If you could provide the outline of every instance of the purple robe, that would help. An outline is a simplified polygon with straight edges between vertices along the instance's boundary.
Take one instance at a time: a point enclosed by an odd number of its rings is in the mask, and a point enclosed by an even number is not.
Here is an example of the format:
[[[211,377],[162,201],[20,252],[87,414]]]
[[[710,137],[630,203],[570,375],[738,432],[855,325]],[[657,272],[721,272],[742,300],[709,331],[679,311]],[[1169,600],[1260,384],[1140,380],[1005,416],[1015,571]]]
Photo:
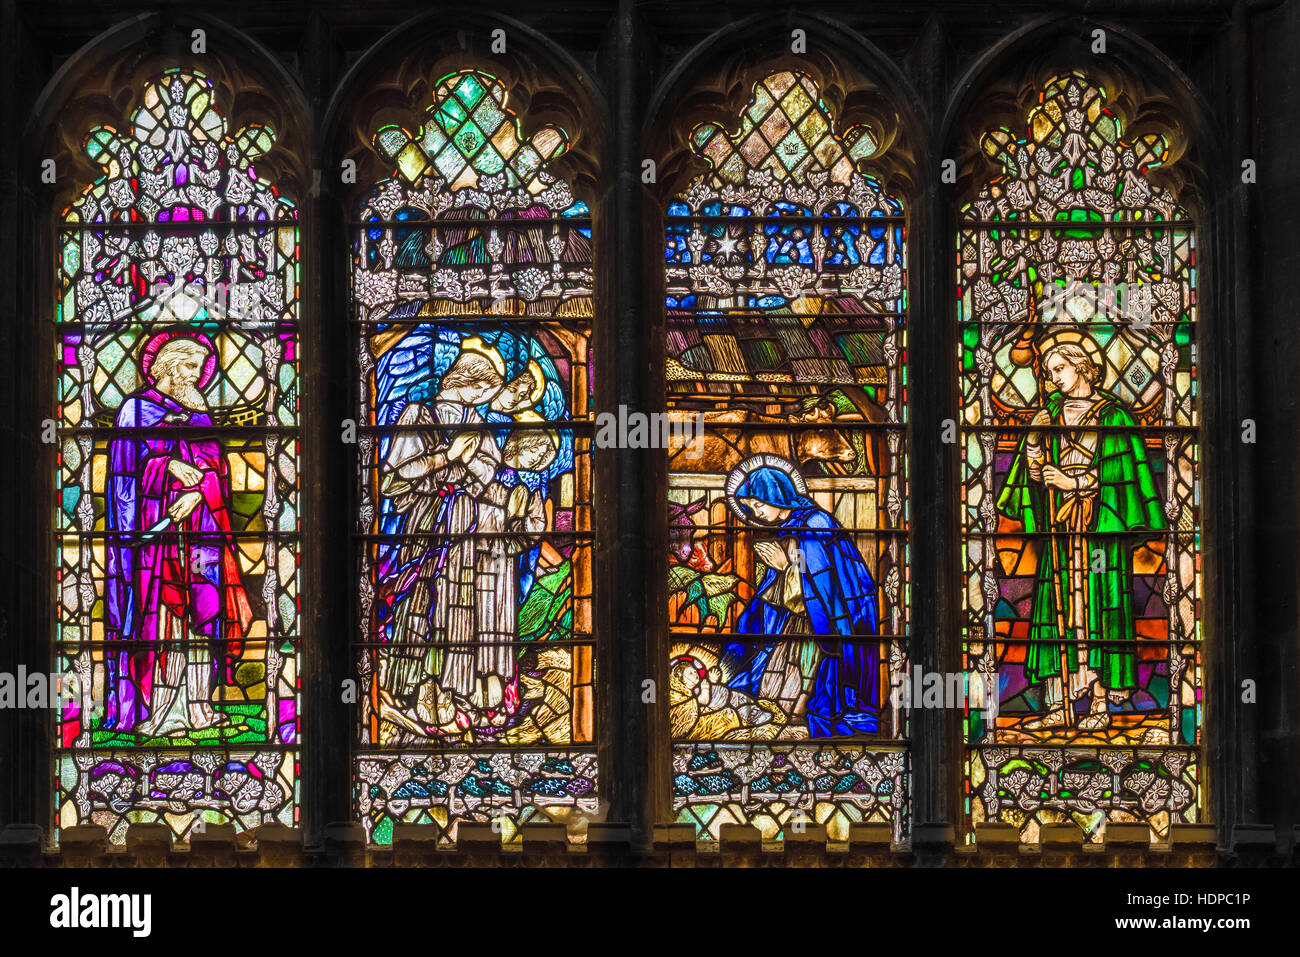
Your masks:
[[[227,464],[216,439],[166,435],[167,428],[212,426],[208,413],[190,409],[150,386],[126,398],[121,406],[115,424],[122,428],[149,427],[154,433],[126,433],[110,442],[108,477],[106,619],[107,639],[133,643],[107,656],[108,682],[104,728],[127,732],[148,719],[156,665],[165,672],[167,650],[156,645],[175,631],[170,618],[182,620],[190,632],[211,639],[214,679],[223,660],[229,682],[253,617],[242,582],[233,544],[229,514],[230,486]],[[167,509],[185,493],[198,490],[203,500],[185,519],[150,537],[141,537],[167,516]],[[197,486],[187,489],[168,469],[168,461],[174,457],[204,474]]]

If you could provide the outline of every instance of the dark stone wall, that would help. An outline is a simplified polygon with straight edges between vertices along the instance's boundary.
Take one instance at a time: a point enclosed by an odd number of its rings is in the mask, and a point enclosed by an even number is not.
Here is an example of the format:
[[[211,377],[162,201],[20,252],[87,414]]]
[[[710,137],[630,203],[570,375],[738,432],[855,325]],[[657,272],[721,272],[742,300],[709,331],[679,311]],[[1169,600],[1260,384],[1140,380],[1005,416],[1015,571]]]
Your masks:
[[[1253,722],[1258,734],[1257,757],[1245,752],[1242,763],[1257,761],[1261,786],[1257,820],[1300,838],[1300,634],[1297,630],[1300,563],[1295,559],[1300,536],[1300,471],[1295,468],[1300,441],[1300,399],[1296,371],[1300,364],[1300,344],[1295,277],[1300,269],[1300,246],[1291,230],[1300,219],[1300,67],[1286,50],[1300,34],[1300,5],[1291,2],[1260,14],[1245,56],[1256,83],[1250,126],[1245,132],[1246,146],[1257,151],[1260,177],[1249,207],[1239,210],[1253,259],[1248,281],[1253,287],[1255,367],[1241,369],[1251,387],[1252,408],[1269,434],[1262,435],[1249,472],[1243,476],[1242,498],[1253,501],[1255,522],[1238,530],[1244,546],[1257,555],[1257,581],[1241,593],[1240,601],[1258,606],[1256,631],[1237,637],[1259,679],[1259,706]]]
[[[321,170],[320,189],[304,196],[304,492],[310,521],[305,529],[303,842],[325,848],[327,825],[349,819],[351,718],[334,691],[350,671],[352,455],[335,439],[352,397],[346,303],[345,198],[331,183],[340,156],[358,147],[348,109],[365,77],[382,76],[420,42],[486,57],[490,29],[506,28],[511,58],[583,86],[593,130],[585,146],[596,172],[587,189],[598,226],[599,356],[598,405],[663,406],[659,215],[672,179],[668,129],[686,92],[712,89],[715,103],[733,94],[743,65],[782,55],[795,28],[808,30],[810,52],[849,64],[892,97],[906,135],[912,267],[913,588],[915,661],[930,670],[958,667],[957,480],[952,450],[926,440],[957,407],[952,375],[951,240],[957,190],[938,181],[939,162],[968,155],[967,125],[1033,68],[1087,64],[1092,29],[1109,30],[1111,51],[1096,60],[1185,105],[1201,217],[1205,478],[1208,797],[1220,861],[1290,854],[1300,817],[1300,668],[1297,609],[1297,365],[1294,278],[1300,271],[1298,160],[1300,3],[1155,0],[978,3],[938,2],[783,4],[720,2],[500,2],[483,7],[380,2],[119,4],[0,0],[0,335],[0,425],[8,450],[0,458],[0,671],[49,660],[52,550],[48,525],[53,453],[38,440],[53,384],[42,332],[53,271],[46,226],[57,211],[38,177],[42,149],[63,96],[86,76],[88,60],[129,39],[121,54],[184,42],[194,26],[211,25],[208,57],[234,58],[259,77],[280,76],[308,111],[296,165],[307,183]],[[598,554],[601,760],[610,821],[631,825],[629,848],[655,854],[668,816],[667,705],[641,705],[641,681],[656,674],[664,603],[657,555],[665,543],[663,461],[653,450],[615,450],[598,461]],[[948,856],[960,816],[960,741],[954,717],[920,712],[914,736],[915,845]],[[14,833],[49,821],[49,728],[44,713],[0,710],[0,822]],[[661,183],[643,185],[640,164],[647,155],[661,161]],[[1258,444],[1241,444],[1240,421],[1256,420]],[[1257,160],[1258,182],[1240,183],[1241,160]],[[1256,703],[1240,701],[1244,680],[1257,682]]]

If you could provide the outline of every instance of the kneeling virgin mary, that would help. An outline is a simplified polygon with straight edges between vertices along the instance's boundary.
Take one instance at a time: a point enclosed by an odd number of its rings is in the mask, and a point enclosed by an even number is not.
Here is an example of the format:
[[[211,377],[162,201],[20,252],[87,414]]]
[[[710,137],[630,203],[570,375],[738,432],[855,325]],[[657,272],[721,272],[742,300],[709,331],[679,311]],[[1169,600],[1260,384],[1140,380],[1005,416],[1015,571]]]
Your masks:
[[[860,641],[877,634],[876,586],[864,560],[847,532],[832,515],[808,497],[805,482],[793,462],[770,454],[749,459],[734,470],[727,483],[729,505],[751,528],[772,530],[773,539],[755,541],[753,549],[767,570],[737,623],[737,633],[792,637],[766,644],[728,644],[726,651],[732,676],[727,686],[758,698],[796,702],[792,718],[806,717],[810,737],[828,737],[877,732],[880,713],[879,664],[874,643]],[[798,635],[826,635],[858,640],[798,642]]]

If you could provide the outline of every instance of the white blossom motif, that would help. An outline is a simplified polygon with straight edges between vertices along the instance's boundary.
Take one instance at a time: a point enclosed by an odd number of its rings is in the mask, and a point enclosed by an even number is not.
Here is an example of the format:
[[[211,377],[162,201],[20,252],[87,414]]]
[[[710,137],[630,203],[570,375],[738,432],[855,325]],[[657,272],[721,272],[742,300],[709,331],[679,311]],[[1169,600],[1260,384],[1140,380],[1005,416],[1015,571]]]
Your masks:
[[[105,709],[83,709],[54,734],[57,825],[103,824],[112,843],[123,844],[130,823],[164,823],[181,842],[198,821],[228,822],[245,831],[272,820],[292,825],[296,818],[298,527],[297,293],[299,274],[297,208],[256,164],[275,146],[275,132],[257,122],[233,129],[223,115],[219,88],[197,70],[171,69],[145,82],[131,113],[89,130],[83,148],[103,173],[79,191],[62,216],[59,244],[59,425],[76,436],[75,453],[59,470],[58,532],[82,540],[64,569],[57,654],[67,669],[88,677],[113,672],[122,633],[108,598],[115,588],[136,595],[131,563],[149,543],[136,510],[142,500],[129,441],[156,441],[168,425],[193,422],[194,443],[205,451],[177,459],[202,473],[205,496],[218,489],[232,545],[214,564],[206,554],[193,558],[193,572],[218,584],[229,624],[210,636],[181,600],[159,619],[167,623],[130,637],[150,643],[141,672],[104,680],[106,705],[119,706],[125,682],[134,683],[138,714],[110,722]],[[149,364],[178,337],[200,344],[204,361],[191,393],[166,389]],[[105,641],[70,652],[68,644],[93,635]],[[161,420],[137,419],[141,407],[166,410]],[[209,665],[219,677],[196,682]],[[222,651],[208,652],[212,638],[221,639]]]
[[[842,127],[810,74],[782,69],[753,80],[749,100],[735,120],[699,123],[687,137],[699,172],[667,206],[665,221],[666,347],[670,417],[703,411],[716,433],[696,459],[670,453],[669,676],[676,821],[693,824],[702,839],[715,839],[727,822],[753,823],[769,840],[801,821],[825,822],[833,840],[845,840],[852,823],[884,823],[898,840],[907,827],[906,713],[859,677],[860,733],[880,740],[869,747],[825,742],[850,733],[798,701],[817,700],[832,666],[810,634],[849,634],[842,618],[830,624],[795,613],[783,621],[753,614],[766,606],[785,609],[790,591],[815,589],[797,526],[804,520],[832,525],[866,568],[829,585],[838,591],[861,588],[876,599],[851,634],[880,636],[858,648],[883,689],[908,665],[907,432],[904,208],[866,168],[889,137],[863,126]],[[750,462],[783,471],[802,500],[799,520],[783,509],[771,528],[747,517],[730,495],[748,475]],[[722,635],[742,632],[753,651],[738,654]],[[774,547],[798,553],[784,570]],[[750,667],[763,673],[757,682],[745,680]]]
[[[971,792],[981,795],[971,819],[1017,822],[1028,839],[1044,823],[1076,819],[1098,841],[1107,821],[1145,821],[1163,834],[1171,820],[1196,821],[1200,795],[1195,768],[1200,744],[1199,711],[1190,705],[1202,695],[1196,614],[1199,585],[1196,293],[1196,241],[1189,214],[1152,172],[1175,159],[1168,139],[1156,131],[1132,135],[1107,104],[1116,96],[1078,71],[1050,78],[1025,112],[1025,127],[990,129],[979,143],[995,170],[961,210],[956,246],[961,353],[964,603],[968,669],[999,672],[1005,699],[995,722],[968,720]],[[1046,352],[1063,343],[1076,343],[1097,373],[1092,392],[1119,410],[1107,425],[1128,430],[1143,509],[1105,527],[1134,539],[1105,586],[1090,582],[1091,591],[1129,588],[1133,597],[1118,651],[1092,651],[1099,627],[1061,620],[1079,714],[1060,703],[1050,666],[1023,663],[1042,649],[1045,600],[1034,577],[1076,559],[1054,550],[1097,539],[1103,524],[1026,511],[1022,495],[1045,489],[1022,464],[1044,410],[1062,399],[1044,366]],[[1170,639],[1162,659],[1136,659],[1145,638]],[[1106,708],[1098,708],[1103,663],[1128,654],[1108,677]],[[1067,590],[1055,605],[1091,614],[1087,599]],[[1000,745],[1028,746],[1023,753],[992,753]],[[1174,770],[1161,762],[1175,753],[1184,763]],[[1168,746],[1148,753],[1125,750],[1142,745]]]

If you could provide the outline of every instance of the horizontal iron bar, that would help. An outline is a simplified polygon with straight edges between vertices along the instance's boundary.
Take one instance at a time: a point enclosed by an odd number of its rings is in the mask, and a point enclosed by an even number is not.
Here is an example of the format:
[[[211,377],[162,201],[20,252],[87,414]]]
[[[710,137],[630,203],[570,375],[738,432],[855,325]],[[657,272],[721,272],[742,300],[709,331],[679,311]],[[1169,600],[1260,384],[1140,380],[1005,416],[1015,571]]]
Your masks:
[[[727,642],[762,644],[816,642],[842,644],[879,644],[883,642],[907,642],[911,640],[908,635],[882,633],[874,635],[852,636],[794,633],[783,633],[779,635],[768,635],[752,633],[742,633],[722,632],[702,633],[673,631],[671,625],[667,638],[673,642],[685,640],[700,644]]]
[[[1190,319],[1156,320],[1130,316],[1117,316],[1112,319],[1093,319],[1082,321],[1068,320],[1073,326],[1085,328],[1094,327],[1111,327],[1131,325],[1139,325],[1155,327],[1171,327],[1183,325],[1196,325],[1196,320]],[[958,317],[958,324],[964,327],[983,328],[1012,327],[1040,325],[1046,328],[1056,324],[1054,320],[1042,319],[1036,314],[1031,317],[1007,320],[983,320]]]
[[[876,737],[855,735],[842,737],[815,737],[771,740],[759,739],[747,742],[742,740],[711,741],[677,737],[672,739],[673,748],[685,750],[685,746],[691,746],[692,750],[702,750],[715,748],[724,745],[750,746],[750,750],[764,750],[766,745],[832,747],[844,746],[848,747],[869,745],[880,746],[880,750],[890,753],[910,750],[911,739],[903,737]]]
[[[566,639],[526,640],[518,638],[447,642],[440,640],[433,640],[417,642],[375,641],[360,641],[354,640],[350,643],[353,648],[373,648],[395,652],[415,650],[469,650],[483,646],[502,647],[515,647],[522,651],[534,648],[561,647],[595,647],[599,641],[593,636]]]
[[[910,530],[906,528],[890,527],[875,529],[853,529],[843,528],[836,530],[828,530],[824,528],[800,525],[782,525],[760,526],[739,525],[735,526],[717,525],[699,526],[700,531],[708,530],[727,534],[731,537],[737,537],[754,535],[761,536],[768,536],[778,532],[786,535],[797,532],[808,531],[824,535],[829,534],[840,536],[874,535],[906,538]]]
[[[740,533],[748,532],[765,535],[777,530],[784,532],[809,531],[827,531],[816,527],[806,526],[781,526],[761,527],[718,524],[692,526],[692,530],[711,534]],[[843,527],[836,531],[851,535],[860,534],[875,534],[908,535],[910,528],[903,526],[880,526],[871,528],[855,528]]]
[[[433,219],[393,220],[348,220],[346,226],[359,229],[382,228],[404,229],[411,228],[427,229],[431,228],[476,226],[480,227],[505,229],[509,231],[531,229],[557,225],[572,227],[576,229],[590,229],[594,223],[591,217],[552,217],[531,218],[492,218],[482,219],[441,217]]]
[[[706,418],[704,424],[705,433],[723,431],[760,432],[782,431],[794,433],[828,431],[857,432],[905,433],[908,429],[908,423],[872,423],[864,420],[838,419],[816,423],[789,421],[779,422],[751,421],[729,422],[715,420],[711,421]],[[682,416],[692,417],[698,413],[707,415],[707,410],[696,410],[677,407],[662,413],[666,415],[670,412]],[[739,401],[763,401],[759,399],[741,395],[731,396],[719,396],[719,398],[732,398]],[[773,401],[782,397],[773,397]]]
[[[301,637],[286,636],[276,638],[229,638],[209,639],[205,638],[165,639],[75,639],[56,638],[54,642],[56,652],[68,653],[65,649],[73,647],[108,648],[119,650],[137,647],[144,649],[166,649],[198,647],[214,644],[238,644],[248,646],[268,646],[282,644],[286,642],[301,646],[302,641]]]
[[[64,747],[56,745],[55,755],[103,755],[107,759],[116,754],[121,754],[127,758],[136,753],[176,753],[178,757],[188,753],[202,753],[223,754],[231,756],[262,752],[288,754],[297,754],[300,746],[274,743],[243,743],[230,742],[217,745],[198,744],[140,745],[120,744]],[[118,731],[108,729],[112,733],[122,735],[137,733],[132,731]],[[192,733],[206,729],[186,729]]]
[[[1174,751],[1201,753],[1202,745],[1185,745],[1165,744],[1157,745],[1094,743],[1083,744],[1057,743],[1031,744],[1018,742],[1013,744],[973,744],[967,743],[963,744],[965,751],[1007,750],[1012,752],[1035,751],[1083,751],[1096,750],[1154,753]],[[1002,732],[1016,729],[1002,728]],[[1152,712],[1153,716],[1163,712]]]
[[[1079,639],[1069,638],[1039,639],[994,636],[982,639],[963,637],[963,645],[986,644],[1028,645],[1038,643],[1062,644],[1091,647],[1106,648],[1131,646],[1135,647],[1157,645],[1189,645],[1196,646],[1205,644],[1205,638],[1187,639],[1150,639],[1144,638],[1122,639]],[[1027,621],[1027,619],[995,619],[1001,621]]]
[[[301,224],[295,219],[263,221],[234,220],[176,221],[114,221],[106,223],[86,223],[62,222],[55,227],[60,233],[95,232],[105,233],[122,232],[202,232],[208,230],[226,232],[240,230],[251,232],[262,232],[287,229],[298,230]]]
[[[439,747],[403,745],[395,746],[388,750],[354,741],[352,757],[354,762],[362,760],[384,760],[398,758],[406,754],[451,755],[462,755],[487,758],[496,753],[511,753],[536,754],[561,758],[581,754],[596,754],[596,745],[592,742],[583,742],[572,744],[548,744],[544,742],[525,744],[512,744],[479,742],[472,744]]]
[[[423,533],[401,533],[379,534],[353,533],[351,537],[357,541],[365,541],[400,544],[405,542],[426,541],[453,543],[465,541],[511,539],[541,542],[556,539],[568,541],[581,541],[594,540],[595,532],[563,531],[535,532],[469,532],[457,534]]]
[[[1145,221],[1093,221],[1073,222],[1067,221],[959,220],[957,224],[958,233],[969,231],[999,229],[1018,232],[1044,230],[1086,230],[1103,231],[1112,229],[1169,231],[1178,230],[1190,231],[1196,228],[1196,221],[1188,220]]]
[[[1201,426],[1169,425],[1145,426],[1136,424],[1131,426],[1123,425],[1067,425],[1050,423],[1041,425],[1025,424],[991,425],[972,425],[964,424],[960,427],[962,432],[980,433],[985,432],[1002,432],[1013,433],[1044,432],[1050,433],[1061,432],[1137,433],[1156,434],[1195,435],[1201,431]]]
[[[685,323],[695,323],[702,319],[732,320],[741,319],[763,320],[784,319],[794,321],[810,318],[818,318],[832,320],[861,321],[905,319],[907,314],[903,312],[850,313],[825,310],[813,313],[804,313],[778,312],[759,310],[742,310],[708,311],[700,310],[678,311],[674,308],[666,308],[665,317],[671,324],[675,320],[681,320]],[[814,295],[819,298],[825,298],[820,291]],[[824,295],[834,295],[836,291],[828,291]]]
[[[775,215],[753,216],[699,215],[679,216],[666,214],[663,219],[668,230],[675,224],[708,223],[749,224],[761,226],[801,223],[817,223],[830,225],[845,224],[869,227],[879,225],[906,225],[907,220],[906,216],[893,215],[887,216],[851,216],[838,214],[825,216],[809,215]]]
[[[238,317],[225,317],[179,322],[175,319],[113,319],[102,321],[71,319],[50,319],[49,323],[59,329],[109,333],[136,331],[142,333],[181,325],[188,329],[202,331],[209,328],[233,328],[239,331],[256,332],[290,332],[296,335],[299,327],[296,320],[283,319],[257,320]]]
[[[298,541],[298,532],[267,531],[213,532],[204,531],[170,530],[156,532],[140,531],[94,531],[56,530],[53,534],[54,539],[85,540],[110,540],[123,544],[140,544],[134,539],[182,539],[188,541],[198,541],[223,542],[228,540],[266,542],[269,538],[278,541]]]
[[[558,326],[564,328],[590,328],[594,323],[594,317],[565,317],[561,318],[541,316],[484,316],[478,317],[456,316],[426,316],[365,319],[354,316],[348,320],[351,325],[362,328],[378,326],[402,326],[407,325],[456,326],[475,325],[492,327],[499,326]]]
[[[1133,539],[1138,545],[1153,541],[1164,542],[1171,533],[1178,538],[1193,538],[1201,533],[1196,530],[1188,531],[1166,530],[1152,531],[1102,531],[1074,532],[981,532],[962,531],[961,536],[964,541],[995,539],[1020,539],[1029,540],[1057,538],[1062,539],[1079,536],[1102,539]]]
[[[91,437],[140,436],[163,439],[173,437],[211,436],[215,438],[235,438],[241,435],[256,436],[283,436],[288,439],[300,437],[301,428],[297,426],[252,426],[215,423],[207,426],[175,426],[167,425],[145,426],[61,426],[56,429],[56,435],[67,437]]]
[[[393,434],[420,434],[450,432],[484,432],[569,431],[578,432],[589,431],[595,421],[584,419],[578,420],[516,421],[499,423],[479,422],[475,423],[366,425],[358,424],[355,430],[360,434],[378,435]]]

